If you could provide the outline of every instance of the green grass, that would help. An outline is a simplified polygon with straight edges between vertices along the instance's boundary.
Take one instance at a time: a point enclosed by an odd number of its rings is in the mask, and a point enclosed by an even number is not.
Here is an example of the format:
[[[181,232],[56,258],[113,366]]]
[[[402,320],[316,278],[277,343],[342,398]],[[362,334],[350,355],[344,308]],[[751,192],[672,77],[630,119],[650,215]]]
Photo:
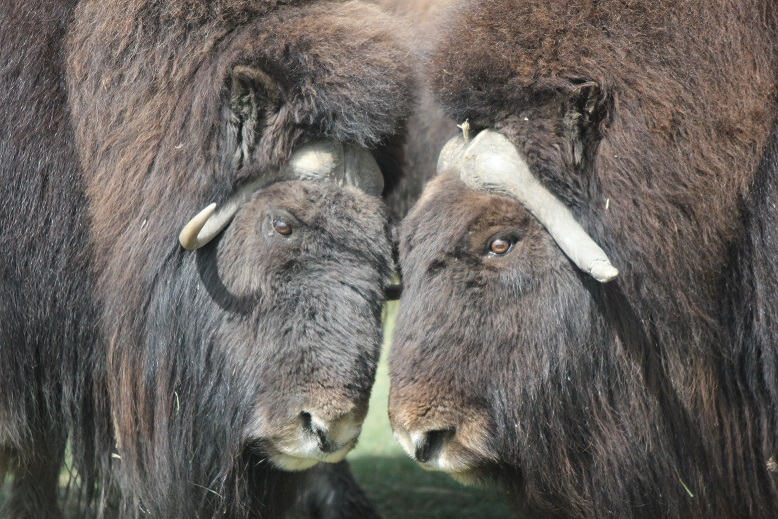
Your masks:
[[[355,477],[375,503],[384,519],[507,519],[513,517],[508,511],[501,498],[496,492],[485,489],[465,487],[443,474],[423,471],[410,459],[393,439],[387,413],[389,386],[388,366],[386,359],[393,329],[396,303],[390,303],[385,311],[385,328],[383,353],[371,399],[370,408],[358,445],[348,456]],[[0,480],[0,506],[3,502],[9,487],[4,488]],[[67,473],[63,472],[62,483],[64,487],[68,479]]]
[[[395,302],[387,305],[384,321],[385,328],[383,353],[370,403],[370,410],[364,425],[359,444],[347,457],[357,479],[376,504],[385,519],[499,519],[512,517],[502,499],[496,492],[485,489],[462,486],[444,474],[423,471],[404,452],[398,443],[393,440],[387,413],[389,386],[388,367],[386,357],[394,326]]]

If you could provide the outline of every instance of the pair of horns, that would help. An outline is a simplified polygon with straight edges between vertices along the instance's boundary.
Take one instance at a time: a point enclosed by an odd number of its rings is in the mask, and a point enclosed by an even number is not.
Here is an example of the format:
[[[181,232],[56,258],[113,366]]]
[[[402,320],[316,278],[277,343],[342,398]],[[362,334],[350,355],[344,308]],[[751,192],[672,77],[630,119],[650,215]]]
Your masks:
[[[543,225],[569,259],[583,271],[602,283],[610,282],[618,276],[618,270],[613,266],[605,253],[577,222],[568,208],[535,178],[526,162],[519,154],[516,148],[506,137],[495,131],[483,130],[469,142],[460,135],[452,139],[443,147],[438,163],[438,172],[445,170],[456,170],[465,184],[474,189],[504,194],[516,199]]]
[[[286,180],[326,180],[337,184],[354,186],[373,196],[380,196],[384,187],[383,176],[377,163],[369,150],[327,139],[313,142],[302,146],[293,153],[288,163],[277,171],[254,180],[238,188],[218,211],[215,203],[208,206],[189,221],[179,234],[179,242],[184,249],[195,250],[204,246],[212,240],[226,227],[242,205],[257,191],[273,183]]]

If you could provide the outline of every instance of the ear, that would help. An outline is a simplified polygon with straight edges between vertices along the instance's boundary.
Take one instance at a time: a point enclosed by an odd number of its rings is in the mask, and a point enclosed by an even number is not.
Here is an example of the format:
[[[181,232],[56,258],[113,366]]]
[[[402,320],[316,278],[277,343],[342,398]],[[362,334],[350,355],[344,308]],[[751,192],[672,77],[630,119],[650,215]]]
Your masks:
[[[598,83],[591,81],[576,83],[569,92],[567,113],[565,119],[571,146],[574,165],[579,166],[592,155],[597,144],[604,134],[604,130],[610,115],[610,109],[607,97]]]
[[[228,105],[228,125],[226,149],[233,154],[233,164],[237,170],[251,161],[253,152],[262,135],[263,129],[268,122],[279,110],[282,103],[282,91],[274,80],[267,74],[258,68],[240,65],[233,68],[231,77],[230,94]]]

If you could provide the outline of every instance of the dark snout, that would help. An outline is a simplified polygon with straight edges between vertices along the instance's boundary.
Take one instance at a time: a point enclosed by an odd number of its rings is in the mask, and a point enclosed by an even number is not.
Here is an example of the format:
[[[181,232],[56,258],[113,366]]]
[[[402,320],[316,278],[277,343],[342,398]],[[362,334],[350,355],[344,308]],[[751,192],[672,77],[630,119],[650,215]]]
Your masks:
[[[456,433],[456,429],[438,429],[414,434],[415,438],[412,437],[414,452],[413,456],[418,463],[427,463],[438,459],[444,451],[447,445],[454,437]]]
[[[320,398],[310,399],[295,412],[292,408],[287,411],[274,412],[266,408],[259,409],[248,431],[248,439],[251,444],[256,444],[272,464],[281,469],[291,471],[305,470],[320,462],[335,463],[341,461],[356,444],[367,412],[367,401],[361,398],[357,401],[323,392]]]
[[[390,419],[395,437],[409,456],[427,470],[444,471],[466,482],[468,474],[493,457],[488,444],[489,432],[493,427],[485,409],[480,409],[465,401],[460,401],[445,392],[445,388],[436,387],[433,381],[403,386],[402,381],[393,381],[390,397]]]
[[[330,454],[335,453],[349,445],[355,443],[360,433],[364,416],[360,416],[361,413],[354,411],[328,418],[325,414],[305,411],[300,414],[301,425],[304,434],[314,440],[319,451],[324,454]]]

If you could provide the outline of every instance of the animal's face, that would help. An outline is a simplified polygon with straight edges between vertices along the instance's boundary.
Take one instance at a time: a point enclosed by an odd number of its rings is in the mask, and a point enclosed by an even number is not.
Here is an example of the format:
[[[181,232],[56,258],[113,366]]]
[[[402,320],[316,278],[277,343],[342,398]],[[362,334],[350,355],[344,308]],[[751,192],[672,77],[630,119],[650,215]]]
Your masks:
[[[209,248],[199,251],[201,279],[212,301],[220,306],[221,321],[214,339],[227,355],[232,382],[248,397],[242,427],[243,441],[271,459],[272,464],[287,470],[304,470],[319,461],[339,462],[355,444],[366,412],[380,347],[383,289],[392,272],[390,241],[387,220],[380,200],[351,187],[344,188],[325,182],[293,181],[279,183],[255,193],[239,212],[216,244],[216,262],[209,258]]]
[[[581,281],[581,276],[541,225],[518,202],[506,197],[470,190],[456,177],[443,174],[430,183],[417,206],[403,223],[400,232],[400,261],[404,284],[391,355],[390,414],[395,435],[408,453],[426,469],[446,471],[465,483],[490,479],[496,472],[521,468],[526,462],[524,448],[531,450],[538,431],[548,424],[534,413],[544,411],[548,399],[558,398],[557,409],[563,409],[572,396],[563,392],[575,375],[582,352],[572,345],[586,334],[589,295]]]

